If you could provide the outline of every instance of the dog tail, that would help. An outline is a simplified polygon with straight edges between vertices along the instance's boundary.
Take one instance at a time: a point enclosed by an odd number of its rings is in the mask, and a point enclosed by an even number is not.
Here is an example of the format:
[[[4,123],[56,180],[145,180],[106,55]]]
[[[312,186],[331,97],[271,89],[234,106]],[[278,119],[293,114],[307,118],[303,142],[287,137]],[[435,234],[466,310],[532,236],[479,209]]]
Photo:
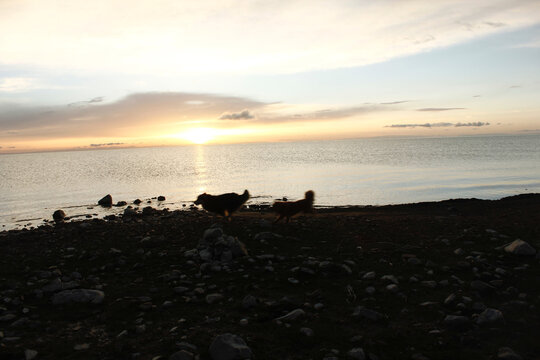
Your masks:
[[[247,189],[243,192],[242,197],[246,199],[244,200],[247,201],[249,199],[250,195]]]

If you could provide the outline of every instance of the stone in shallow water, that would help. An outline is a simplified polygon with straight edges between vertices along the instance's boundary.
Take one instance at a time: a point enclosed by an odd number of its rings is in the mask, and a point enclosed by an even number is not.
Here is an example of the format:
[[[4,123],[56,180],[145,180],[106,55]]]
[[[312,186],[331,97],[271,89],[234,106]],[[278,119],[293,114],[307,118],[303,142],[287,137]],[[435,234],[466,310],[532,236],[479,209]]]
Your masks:
[[[98,201],[98,204],[105,207],[111,207],[113,202],[112,200],[112,196],[109,194],[108,194]]]
[[[66,216],[65,212],[63,210],[59,209],[60,210],[56,210],[53,214],[53,220],[58,223],[64,221],[64,220]]]

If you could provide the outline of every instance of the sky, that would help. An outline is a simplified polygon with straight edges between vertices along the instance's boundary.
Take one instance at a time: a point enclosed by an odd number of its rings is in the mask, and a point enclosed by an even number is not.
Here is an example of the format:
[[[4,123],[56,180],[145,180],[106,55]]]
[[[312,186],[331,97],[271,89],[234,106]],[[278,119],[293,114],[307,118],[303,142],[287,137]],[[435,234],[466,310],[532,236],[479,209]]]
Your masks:
[[[86,1],[0,0],[0,153],[38,151],[216,143],[294,141],[389,136],[456,136],[540,133],[540,1],[536,0],[429,0],[347,0],[324,1],[314,0],[260,1],[220,0]]]

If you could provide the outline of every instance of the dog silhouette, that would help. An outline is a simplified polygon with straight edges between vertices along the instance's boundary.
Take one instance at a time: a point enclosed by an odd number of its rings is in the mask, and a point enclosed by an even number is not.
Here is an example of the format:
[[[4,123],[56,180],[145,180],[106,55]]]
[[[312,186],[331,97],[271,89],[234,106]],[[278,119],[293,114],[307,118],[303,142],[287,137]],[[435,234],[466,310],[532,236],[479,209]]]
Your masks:
[[[284,201],[275,201],[272,207],[273,211],[277,213],[279,216],[274,222],[274,224],[281,220],[281,219],[286,218],[286,222],[288,223],[291,217],[301,212],[308,213],[313,212],[314,192],[310,190],[305,193],[305,198],[303,199],[292,202]]]
[[[219,195],[212,195],[205,193],[199,195],[194,203],[197,205],[201,205],[207,211],[218,214],[222,216],[226,217],[230,220],[231,215],[236,211],[242,207],[245,202],[249,199],[250,195],[247,189],[243,194],[231,193],[227,193]]]

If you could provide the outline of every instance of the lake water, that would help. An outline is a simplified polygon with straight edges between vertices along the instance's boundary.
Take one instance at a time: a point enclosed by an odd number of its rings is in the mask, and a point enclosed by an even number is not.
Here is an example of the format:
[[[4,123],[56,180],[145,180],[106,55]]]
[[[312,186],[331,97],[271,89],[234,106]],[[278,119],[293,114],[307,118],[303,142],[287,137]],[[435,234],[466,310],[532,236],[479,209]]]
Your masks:
[[[285,196],[292,200],[301,198],[306,190],[312,189],[316,192],[315,205],[377,205],[473,197],[485,199],[495,199],[516,194],[540,191],[540,135],[436,138],[379,138],[331,141],[221,145],[199,145],[179,147],[121,149],[0,155],[0,225],[6,229],[28,224],[38,225],[42,218],[50,218],[55,209],[64,209],[69,216],[95,213],[101,215],[122,210],[116,207],[106,211],[95,205],[100,198],[110,193],[114,202],[124,200],[130,203],[137,198],[148,199],[162,194],[168,199],[162,203],[152,200],[152,206],[158,207],[181,208],[183,204],[189,205],[199,193],[241,192],[247,188],[253,196],[249,203],[268,203]]]

